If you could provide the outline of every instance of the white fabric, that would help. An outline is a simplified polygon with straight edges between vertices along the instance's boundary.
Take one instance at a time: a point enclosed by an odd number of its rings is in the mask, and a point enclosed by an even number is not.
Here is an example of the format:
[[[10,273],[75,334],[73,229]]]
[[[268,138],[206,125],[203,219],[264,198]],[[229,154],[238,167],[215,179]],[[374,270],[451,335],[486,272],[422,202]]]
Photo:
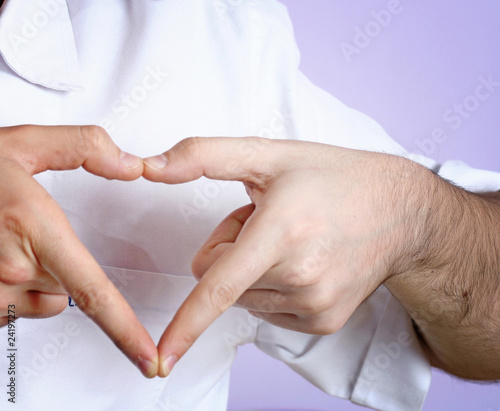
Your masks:
[[[162,152],[189,135],[224,136],[259,135],[272,138],[299,138],[344,146],[407,155],[376,123],[313,86],[297,69],[299,56],[285,8],[273,0],[214,1],[210,0],[157,1],[149,0],[66,1],[60,0],[6,0],[0,19],[0,126],[23,124],[102,124],[121,148],[144,157]],[[177,365],[168,380],[146,380],[77,308],[69,306],[62,315],[48,320],[18,320],[18,405],[23,409],[52,410],[221,410],[226,408],[229,369],[238,345],[253,341],[268,354],[281,359],[324,391],[373,408],[388,410],[419,410],[430,382],[430,367],[418,344],[407,314],[383,287],[364,302],[342,330],[331,336],[310,336],[277,328],[255,319],[243,310],[231,309],[215,322]],[[241,184],[202,180],[178,186],[159,185],[142,180],[131,182],[106,181],[81,171],[48,172],[37,177],[65,211],[78,235],[131,303],[141,321],[156,340],[195,282],[190,275],[190,260],[214,227],[232,210],[249,202]],[[5,384],[6,373],[1,373],[0,384]],[[2,370],[7,358],[1,357]]]
[[[486,170],[476,169],[473,168],[461,161],[448,161],[441,166],[439,170],[440,176],[457,185],[467,190],[475,192],[489,192],[500,191],[500,182],[499,173]]]

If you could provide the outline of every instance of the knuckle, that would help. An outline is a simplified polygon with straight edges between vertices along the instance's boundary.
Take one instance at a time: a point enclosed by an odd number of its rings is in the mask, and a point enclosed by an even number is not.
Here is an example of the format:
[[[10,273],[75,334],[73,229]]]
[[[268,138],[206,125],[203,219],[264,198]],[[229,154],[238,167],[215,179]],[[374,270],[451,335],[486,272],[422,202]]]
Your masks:
[[[26,218],[26,213],[27,211],[24,202],[20,199],[13,199],[12,201],[6,209],[2,210],[3,211],[0,216],[0,224],[1,230],[5,233],[13,234],[19,236],[23,236],[25,232]]]
[[[331,303],[329,297],[321,293],[316,293],[316,294],[307,298],[302,298],[300,305],[301,312],[307,315],[320,315],[324,313],[330,309]]]
[[[203,146],[208,140],[201,137],[188,137],[179,142],[176,146],[181,155],[186,158],[192,160],[197,161],[201,159],[202,150]]]
[[[197,339],[197,335],[191,330],[183,330],[183,332],[178,335],[179,344],[183,347],[191,347]]]
[[[300,289],[309,286],[311,283],[309,276],[303,274],[300,269],[298,270],[291,270],[284,273],[282,279],[282,284],[286,286],[287,288],[292,290],[295,289]]]
[[[41,267],[32,247],[37,240],[36,230],[33,225],[27,217],[30,214],[22,204],[18,207],[14,208],[15,212],[1,213],[0,218],[0,281],[6,284],[16,285],[29,281],[33,276],[33,271]]]
[[[329,269],[328,261],[324,262],[317,257],[313,255],[309,255],[304,258],[296,265],[295,270],[296,274],[300,279],[301,284],[303,287],[310,286],[317,286],[321,283],[325,276],[325,272]]]
[[[293,225],[288,226],[287,234],[287,238],[293,243],[298,241],[302,242],[306,239],[308,240],[318,238],[321,234],[321,226],[314,218],[310,217],[304,218],[302,217],[295,220]]]
[[[0,261],[0,282],[6,285],[19,285],[24,283],[30,280],[31,276],[31,271],[28,267],[24,267],[19,264],[15,263],[11,258],[7,261]]]
[[[0,211],[0,241],[4,250],[16,247],[21,249],[30,257],[35,246],[43,240],[43,234],[47,220],[54,224],[59,224],[63,221],[60,217],[64,215],[50,195],[43,189],[39,190],[35,189],[13,196],[7,200],[5,204]]]
[[[237,298],[237,294],[233,285],[226,281],[213,286],[209,291],[209,295],[210,301],[211,306],[215,309],[218,314],[222,314],[224,312],[233,305]]]
[[[90,317],[92,318],[96,316],[106,308],[110,301],[110,291],[104,289],[100,284],[90,283],[79,286],[71,292],[71,297],[76,303],[78,307]]]
[[[84,156],[96,150],[103,145],[105,141],[108,137],[107,133],[102,127],[95,125],[87,125],[85,126],[79,126],[79,135],[78,133],[79,140],[77,146],[78,153]]]

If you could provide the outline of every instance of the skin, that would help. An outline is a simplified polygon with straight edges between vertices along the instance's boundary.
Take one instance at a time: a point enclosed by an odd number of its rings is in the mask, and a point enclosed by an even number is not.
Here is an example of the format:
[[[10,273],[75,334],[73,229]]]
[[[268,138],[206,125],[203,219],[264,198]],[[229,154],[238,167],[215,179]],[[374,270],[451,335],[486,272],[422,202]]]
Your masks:
[[[436,178],[434,198],[439,202],[433,205],[435,211],[428,214],[429,231],[425,259],[417,269],[392,277],[384,283],[413,317],[426,350],[433,365],[462,378],[476,380],[500,380],[500,345],[498,341],[500,330],[500,192],[479,194],[469,193]]]
[[[256,316],[288,329],[317,334],[330,334],[340,329],[363,300],[384,283],[413,317],[432,363],[463,378],[497,380],[500,373],[499,323],[500,193],[472,194],[451,185],[419,165],[399,157],[306,142],[271,140],[256,138],[191,138],[182,141],[164,154],[143,160],[119,150],[101,127],[57,127],[19,126],[0,129],[0,263],[0,315],[5,326],[8,304],[15,304],[17,317],[43,318],[58,314],[66,307],[68,292],[84,312],[89,315],[146,376],[167,376],[176,362],[216,318],[235,303],[250,310]],[[200,177],[242,181],[252,203],[233,212],[215,230],[193,260],[193,272],[200,281],[170,322],[157,348],[128,305],[77,238],[59,207],[31,176],[42,171],[80,168],[109,179],[134,180],[142,175],[152,181],[174,184],[195,180]]]
[[[403,158],[384,154],[359,151],[307,142],[270,140],[255,138],[190,138],[182,141],[162,155],[145,159],[144,177],[152,181],[175,184],[194,180],[202,176],[214,179],[242,181],[253,203],[230,214],[215,230],[193,260],[193,271],[199,282],[167,328],[158,345],[160,360],[159,376],[165,376],[205,329],[223,312],[235,303],[250,310],[254,315],[278,326],[308,333],[329,334],[340,329],[359,305],[383,283],[412,315],[433,365],[466,379],[500,379],[500,320],[500,278],[500,193],[475,195],[453,186],[423,167]]]
[[[128,304],[76,236],[61,209],[42,187],[31,176],[46,170],[71,170],[81,166],[89,172],[108,179],[133,180],[141,176],[143,171],[143,164],[141,159],[121,151],[111,140],[104,130],[96,126],[68,127],[17,126],[0,128],[0,237],[0,325],[7,324],[7,306],[15,304],[16,317],[41,318],[53,316],[64,310],[68,302],[67,294],[71,295],[79,307],[110,337],[120,350],[149,377],[156,376],[158,360],[156,346]]]

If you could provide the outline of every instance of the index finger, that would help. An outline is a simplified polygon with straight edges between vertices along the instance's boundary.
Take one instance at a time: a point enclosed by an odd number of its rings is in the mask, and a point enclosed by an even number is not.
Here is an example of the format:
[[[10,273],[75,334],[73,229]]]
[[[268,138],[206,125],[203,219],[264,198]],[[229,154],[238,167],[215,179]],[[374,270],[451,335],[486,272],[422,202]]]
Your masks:
[[[75,169],[81,166],[91,173],[110,179],[131,180],[139,178],[143,172],[143,166],[142,159],[121,150],[112,140],[106,131],[98,126],[53,126],[21,125],[17,126],[0,128],[0,156],[5,156],[17,161],[24,169],[32,175],[47,170],[66,170]]]
[[[208,270],[183,303],[166,329],[158,345],[159,361],[159,376],[165,377],[169,374],[176,361],[181,358],[202,333],[223,313],[236,302],[241,295],[256,281],[277,262],[279,255],[279,231],[270,214],[255,212],[247,221],[234,245]]]
[[[45,207],[45,213],[48,218],[43,219],[43,238],[33,243],[33,250],[42,267],[53,275],[61,284],[76,302],[77,306],[99,326],[125,355],[138,367],[146,377],[156,377],[158,360],[156,346],[146,330],[139,321],[128,303],[102,270],[90,253],[77,238],[64,216]]]

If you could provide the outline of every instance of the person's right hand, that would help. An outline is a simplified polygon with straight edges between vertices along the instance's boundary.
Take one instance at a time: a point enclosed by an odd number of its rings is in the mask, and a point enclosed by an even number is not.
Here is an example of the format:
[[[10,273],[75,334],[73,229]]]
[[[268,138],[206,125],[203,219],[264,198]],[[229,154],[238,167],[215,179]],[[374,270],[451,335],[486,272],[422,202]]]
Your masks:
[[[64,310],[68,302],[68,292],[80,309],[88,315],[141,371],[145,376],[152,377],[157,376],[158,358],[156,346],[126,301],[108,278],[88,251],[78,239],[61,209],[42,187],[31,176],[46,170],[67,170],[82,167],[89,172],[109,179],[132,180],[139,178],[143,172],[143,160],[121,151],[102,128],[94,126],[27,126],[0,127],[0,241],[0,327],[7,324],[8,306],[15,306],[15,317],[40,318],[53,316]]]

